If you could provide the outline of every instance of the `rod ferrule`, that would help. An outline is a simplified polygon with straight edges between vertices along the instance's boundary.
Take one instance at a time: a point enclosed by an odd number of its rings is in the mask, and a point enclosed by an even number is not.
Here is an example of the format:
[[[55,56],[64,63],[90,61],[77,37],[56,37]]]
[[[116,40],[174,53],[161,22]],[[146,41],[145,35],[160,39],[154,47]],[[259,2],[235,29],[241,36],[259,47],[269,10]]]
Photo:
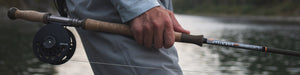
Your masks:
[[[48,24],[50,22],[48,21],[49,17],[53,14],[48,13],[44,15],[43,18],[43,23]]]

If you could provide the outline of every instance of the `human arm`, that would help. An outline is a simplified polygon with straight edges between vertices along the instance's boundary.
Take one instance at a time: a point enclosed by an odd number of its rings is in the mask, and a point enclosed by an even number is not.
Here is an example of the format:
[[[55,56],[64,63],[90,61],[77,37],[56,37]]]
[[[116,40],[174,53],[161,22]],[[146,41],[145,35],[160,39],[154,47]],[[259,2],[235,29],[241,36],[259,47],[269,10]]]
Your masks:
[[[163,47],[168,48],[172,46],[173,46],[174,42],[175,42],[174,31],[179,32],[185,33],[189,34],[190,32],[182,28],[176,19],[173,13],[170,11],[159,6],[151,9],[139,16],[134,19],[130,22],[131,27],[131,31],[132,31],[135,38],[137,42],[138,43],[147,47],[151,47],[153,43],[155,48],[159,48]]]
[[[185,33],[189,34],[189,31],[183,29],[177,21],[173,13],[173,12],[163,8],[162,6],[156,5],[157,1],[155,0],[145,0],[143,1],[149,1],[151,2],[147,4],[155,4],[153,5],[142,5],[135,3],[132,4],[138,4],[133,7],[134,8],[128,8],[131,7],[131,3],[127,4],[119,4],[122,3],[122,0],[113,0],[111,1],[115,1],[118,3],[113,3],[117,8],[119,12],[123,22],[125,22],[130,21],[131,29],[132,32],[134,37],[138,44],[143,45],[147,47],[151,47],[154,43],[154,48],[161,48],[163,47],[168,48],[172,46],[173,46],[174,42],[175,42],[174,31],[179,32]],[[142,2],[143,0],[139,1],[132,0],[135,2]],[[128,17],[131,19],[128,19],[127,15],[126,14],[132,15]],[[122,5],[126,5],[123,8]],[[136,9],[134,10],[129,10],[131,9]],[[138,9],[135,8],[140,8]],[[134,17],[131,16],[133,15]]]

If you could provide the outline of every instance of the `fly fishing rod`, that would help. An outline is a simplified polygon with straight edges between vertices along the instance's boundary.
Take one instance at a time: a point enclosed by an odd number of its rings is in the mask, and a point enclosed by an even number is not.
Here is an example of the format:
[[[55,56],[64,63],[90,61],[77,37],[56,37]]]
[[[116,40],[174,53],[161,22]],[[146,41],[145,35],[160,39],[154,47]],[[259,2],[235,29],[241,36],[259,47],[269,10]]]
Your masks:
[[[109,33],[125,35],[126,36],[132,37],[132,33],[131,33],[129,25],[114,23],[107,22],[86,18],[88,19],[82,19],[82,20],[74,18],[70,18],[54,16],[48,13],[44,13],[30,10],[20,10],[14,7],[13,7],[9,9],[8,13],[8,17],[13,20],[16,19],[22,19],[35,22],[41,22],[50,25],[47,25],[39,30],[39,31],[35,36],[33,43],[34,51],[37,57],[42,61],[52,64],[61,64],[67,62],[72,56],[74,52],[76,45],[74,37],[72,33],[65,28],[65,26],[78,27],[80,27],[86,30],[105,32]],[[215,40],[211,39],[203,38],[203,35],[191,35],[177,32],[173,32],[175,33],[175,41],[177,42],[192,43],[202,46],[202,44],[206,44],[224,46],[229,47],[240,48],[250,50],[258,51],[268,53],[268,52],[273,53],[288,55],[295,56],[300,56],[300,52],[290,50],[271,48],[264,46],[251,45],[247,44],[238,43],[223,41]]]

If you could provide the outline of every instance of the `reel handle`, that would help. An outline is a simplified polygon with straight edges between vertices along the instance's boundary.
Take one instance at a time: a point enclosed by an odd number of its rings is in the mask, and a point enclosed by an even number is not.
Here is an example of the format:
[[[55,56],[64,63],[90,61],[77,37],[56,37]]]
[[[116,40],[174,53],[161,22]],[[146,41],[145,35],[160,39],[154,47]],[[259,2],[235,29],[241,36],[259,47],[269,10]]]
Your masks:
[[[107,22],[91,19],[86,19],[80,23],[83,29],[95,31],[98,31],[111,33],[124,35],[132,37],[132,34],[129,25],[114,23]],[[8,13],[8,17],[13,20],[18,18],[26,20],[35,22],[39,22],[48,23],[48,19],[50,15],[49,13],[45,13],[29,10],[20,10],[14,7],[13,7],[9,9]],[[198,35],[198,36],[180,33],[178,32],[174,32],[175,36],[175,40],[176,42],[180,42],[193,43],[202,46],[203,40],[203,35]],[[59,17],[59,19],[63,19],[66,21],[70,21],[70,20],[70,18]],[[69,19],[69,20],[65,20],[68,19]]]

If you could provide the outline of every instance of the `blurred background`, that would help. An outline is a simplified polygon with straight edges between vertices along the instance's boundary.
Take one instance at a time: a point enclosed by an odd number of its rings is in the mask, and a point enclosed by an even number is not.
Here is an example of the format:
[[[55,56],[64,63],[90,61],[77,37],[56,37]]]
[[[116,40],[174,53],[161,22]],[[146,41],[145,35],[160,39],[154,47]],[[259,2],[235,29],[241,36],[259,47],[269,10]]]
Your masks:
[[[173,0],[174,11],[178,20],[183,27],[191,31],[191,34],[198,35],[202,34],[207,38],[258,45],[300,51],[300,0]],[[76,36],[78,46],[73,58],[68,62],[61,65],[50,65],[39,61],[34,55],[32,49],[32,42],[35,34],[44,24],[18,20],[13,21],[8,19],[7,14],[8,7],[16,7],[20,9],[26,9],[49,12],[55,15],[58,15],[52,0],[0,0],[0,69],[0,73],[4,75],[89,75],[93,74],[90,67],[76,31],[72,28],[69,28]],[[265,75],[300,75],[300,58],[298,57],[252,51],[241,49],[231,48],[208,45],[201,47],[192,44],[180,43],[175,43],[175,45],[178,50],[179,62],[185,75]]]
[[[226,16],[238,16],[251,15],[270,16],[300,16],[300,7],[298,3],[300,2],[299,0],[174,0],[174,8],[176,13],[192,14],[199,15],[210,15],[214,16],[216,15],[221,16],[219,15]]]

